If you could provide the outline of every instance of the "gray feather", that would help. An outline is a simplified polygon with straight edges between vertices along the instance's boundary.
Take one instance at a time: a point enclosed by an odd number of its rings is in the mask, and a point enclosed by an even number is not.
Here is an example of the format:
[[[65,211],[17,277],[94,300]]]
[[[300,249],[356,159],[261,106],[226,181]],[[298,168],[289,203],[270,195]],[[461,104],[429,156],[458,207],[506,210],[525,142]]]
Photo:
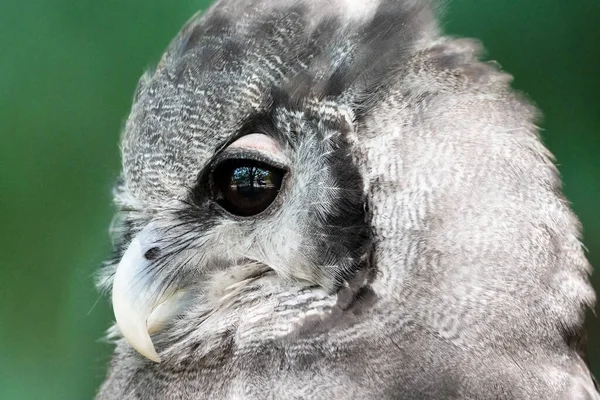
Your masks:
[[[152,337],[163,360],[157,365],[139,355],[119,338],[108,375],[96,398],[100,399],[600,399],[580,350],[585,310],[596,302],[588,279],[591,269],[581,248],[579,223],[562,194],[559,176],[551,155],[539,140],[535,108],[509,87],[511,76],[478,59],[481,49],[475,41],[445,37],[438,30],[430,3],[404,0],[360,3],[356,10],[348,8],[349,1],[312,1],[220,0],[203,15],[192,18],[173,41],[155,70],[142,76],[122,139],[123,174],[114,196],[119,209],[116,258],[103,269],[99,287],[109,292],[117,262],[133,236],[151,221],[159,227],[170,246],[148,273],[166,289],[175,284],[195,289],[183,314]],[[210,203],[201,179],[217,153],[238,137],[257,130],[281,142],[294,174],[276,211],[249,221],[232,219]]]

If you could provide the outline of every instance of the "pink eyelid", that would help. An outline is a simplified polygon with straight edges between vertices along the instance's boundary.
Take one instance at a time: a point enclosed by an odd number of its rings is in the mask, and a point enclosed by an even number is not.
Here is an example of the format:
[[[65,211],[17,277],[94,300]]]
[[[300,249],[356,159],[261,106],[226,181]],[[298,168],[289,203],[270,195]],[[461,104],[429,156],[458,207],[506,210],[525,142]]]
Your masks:
[[[244,136],[232,143],[229,147],[230,149],[239,148],[251,149],[270,154],[274,155],[278,155],[281,151],[281,150],[277,142],[268,136],[263,134],[257,133],[252,133]]]

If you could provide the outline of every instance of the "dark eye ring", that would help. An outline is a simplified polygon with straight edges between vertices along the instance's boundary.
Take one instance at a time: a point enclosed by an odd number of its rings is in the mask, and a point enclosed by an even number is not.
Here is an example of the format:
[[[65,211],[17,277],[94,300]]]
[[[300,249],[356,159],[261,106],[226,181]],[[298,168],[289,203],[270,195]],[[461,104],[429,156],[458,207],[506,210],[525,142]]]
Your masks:
[[[266,163],[247,159],[226,159],[218,164],[213,170],[211,176],[212,197],[219,205],[232,214],[245,217],[257,215],[268,208],[277,197],[282,185],[285,171]]]

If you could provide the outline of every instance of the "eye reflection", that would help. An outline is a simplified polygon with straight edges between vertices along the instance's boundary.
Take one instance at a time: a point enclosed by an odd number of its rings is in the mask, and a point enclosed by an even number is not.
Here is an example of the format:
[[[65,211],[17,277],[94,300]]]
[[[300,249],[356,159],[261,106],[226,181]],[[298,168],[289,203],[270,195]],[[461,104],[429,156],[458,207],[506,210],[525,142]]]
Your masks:
[[[284,171],[268,164],[250,160],[238,159],[224,161],[218,165],[213,174],[214,199],[224,208],[233,214],[243,216],[252,216],[264,211],[276,198],[281,187]]]

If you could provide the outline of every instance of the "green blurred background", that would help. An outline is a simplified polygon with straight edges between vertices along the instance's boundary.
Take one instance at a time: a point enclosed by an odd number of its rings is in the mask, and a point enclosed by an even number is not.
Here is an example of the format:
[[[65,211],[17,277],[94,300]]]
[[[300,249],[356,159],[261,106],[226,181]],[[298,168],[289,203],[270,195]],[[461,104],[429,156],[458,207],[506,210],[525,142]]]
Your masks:
[[[99,340],[112,319],[107,299],[100,298],[93,287],[93,273],[110,249],[107,228],[111,218],[111,186],[119,171],[118,139],[139,75],[156,61],[183,23],[195,12],[211,2],[196,0],[52,0],[0,1],[0,244],[3,255],[0,259],[0,399],[91,399],[104,374],[111,347]],[[599,0],[558,1],[455,0],[448,3],[444,15],[446,32],[482,39],[490,56],[515,76],[514,86],[528,94],[544,112],[543,139],[557,157],[565,184],[564,190],[584,225],[585,242],[592,264],[600,266],[600,119],[600,4]],[[595,375],[600,376],[600,323],[590,320],[590,358]],[[600,272],[594,276],[595,287],[600,287]]]

